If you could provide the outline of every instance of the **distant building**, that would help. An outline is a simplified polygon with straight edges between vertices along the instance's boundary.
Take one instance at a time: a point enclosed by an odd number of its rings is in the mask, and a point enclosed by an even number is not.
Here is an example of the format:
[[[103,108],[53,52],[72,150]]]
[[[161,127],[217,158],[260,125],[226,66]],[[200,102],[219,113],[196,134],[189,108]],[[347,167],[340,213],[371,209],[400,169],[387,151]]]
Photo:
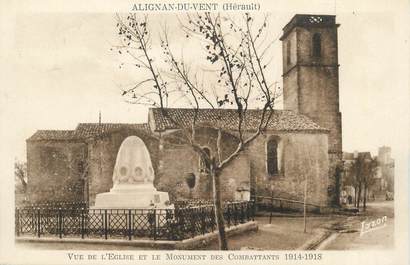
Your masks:
[[[377,186],[377,189],[382,192],[386,191],[390,192],[394,192],[394,171],[395,165],[394,160],[391,156],[391,147],[385,146],[383,146],[378,149],[378,154],[377,159],[379,168],[379,172],[378,177],[380,180]]]
[[[384,146],[379,148],[378,152],[378,156],[374,157],[377,161],[377,172],[374,176],[373,184],[369,188],[367,194],[368,200],[377,199],[381,199],[383,200],[392,195],[389,194],[394,192],[394,160],[391,156],[391,148]],[[352,153],[347,152],[343,152],[344,174],[342,182],[342,201],[348,196],[352,196],[353,199],[356,198],[356,191],[354,187],[356,185],[351,181],[353,181],[348,175],[352,165],[357,158],[370,159],[372,158],[370,152],[358,152],[356,151]]]

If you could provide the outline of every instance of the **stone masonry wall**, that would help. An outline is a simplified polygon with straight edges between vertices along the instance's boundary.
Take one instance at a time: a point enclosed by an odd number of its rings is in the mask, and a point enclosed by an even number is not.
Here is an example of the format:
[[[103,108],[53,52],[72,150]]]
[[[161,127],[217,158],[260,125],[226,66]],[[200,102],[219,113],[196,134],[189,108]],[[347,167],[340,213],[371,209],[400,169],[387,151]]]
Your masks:
[[[109,191],[112,186],[112,176],[116,158],[119,148],[124,139],[132,134],[141,138],[149,150],[155,173],[154,185],[160,191],[169,192],[171,200],[194,198],[210,199],[212,195],[212,181],[206,173],[199,170],[199,157],[188,145],[178,142],[179,137],[173,133],[163,136],[161,142],[144,132],[123,129],[101,137],[92,139],[86,143],[65,141],[41,142],[28,142],[27,146],[29,178],[29,192],[33,203],[50,200],[55,201],[78,201],[89,197],[90,205],[94,204],[96,194]],[[326,205],[327,201],[328,169],[329,165],[327,149],[327,134],[309,133],[271,133],[260,136],[253,142],[221,172],[221,186],[222,200],[233,200],[237,197],[239,190],[250,190],[252,195],[270,195],[272,185],[274,197],[303,200],[303,191],[305,176],[308,180],[308,201],[315,204]],[[266,142],[273,136],[278,137],[279,174],[274,176],[268,176],[266,166]],[[197,134],[197,139],[201,145],[209,148],[211,152],[215,152],[217,135],[216,131],[211,129],[200,129]],[[231,154],[237,147],[238,139],[230,134],[223,134],[222,141],[222,160]],[[80,164],[84,165],[85,160],[88,164],[88,186],[84,186],[81,177],[82,173]],[[190,191],[185,179],[187,173],[194,173],[196,180],[196,186]]]
[[[206,199],[210,199],[212,194],[212,182],[210,177],[204,172],[200,172],[199,165],[199,156],[190,146],[177,141],[184,138],[177,132],[162,136],[164,141],[161,148],[158,174],[156,176],[158,183],[157,189],[169,192],[171,200],[178,199],[199,198]],[[221,173],[221,182],[223,199],[233,199],[236,189],[245,182],[249,182],[249,168],[246,157],[239,157]],[[210,148],[212,154],[216,151],[216,144],[217,134],[216,130],[203,128],[196,133],[196,140],[201,146]],[[236,149],[238,142],[237,138],[229,134],[223,134],[222,139],[222,160],[229,155]],[[185,179],[187,173],[193,173],[195,176],[196,184],[194,188],[190,191]]]
[[[248,149],[248,155],[251,165],[251,174],[255,179],[256,183],[255,192],[256,196],[270,196],[273,188],[273,196],[281,198],[303,201],[304,193],[304,185],[305,177],[308,181],[308,202],[320,205],[327,205],[328,167],[329,166],[327,148],[327,134],[295,133],[275,133],[259,137]],[[273,176],[268,176],[266,165],[266,141],[273,135],[279,137],[281,147],[278,156],[281,161],[280,174]]]
[[[29,174],[28,179],[28,187],[29,199],[31,203],[40,203],[50,201],[80,201],[84,200],[84,184],[81,178],[83,169],[83,163],[87,153],[87,147],[86,143],[71,141],[27,141],[27,170]]]

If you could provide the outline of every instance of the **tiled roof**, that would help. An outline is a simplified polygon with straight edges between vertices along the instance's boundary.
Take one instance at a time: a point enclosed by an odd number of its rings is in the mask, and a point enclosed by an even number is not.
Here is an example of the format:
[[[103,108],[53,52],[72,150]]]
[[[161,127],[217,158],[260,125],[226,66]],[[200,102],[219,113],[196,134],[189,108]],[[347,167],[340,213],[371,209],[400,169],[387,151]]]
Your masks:
[[[82,137],[88,137],[97,135],[107,133],[121,129],[128,128],[126,129],[137,130],[141,130],[145,132],[149,133],[150,131],[148,124],[142,124],[120,123],[100,123],[102,124],[96,123],[80,123],[77,127],[75,131],[76,131],[76,133]]]
[[[33,134],[30,138],[26,139],[29,141],[50,140],[75,140],[84,139],[95,136],[112,132],[121,129],[125,128],[133,130],[141,130],[149,134],[150,130],[148,124],[137,124],[115,123],[80,123],[75,130],[39,130]]]
[[[274,110],[270,121],[268,125],[268,130],[287,131],[327,131],[327,129],[321,127],[307,117],[288,110]],[[169,129],[177,129],[178,125],[174,124],[171,120],[175,120],[180,125],[188,128],[192,125],[192,121],[195,113],[194,109],[172,108],[165,109],[166,115],[163,114],[159,108],[150,108],[150,117],[154,120],[150,124],[154,126],[153,130],[158,131]],[[209,126],[222,128],[228,130],[238,130],[238,115],[235,109],[199,109],[197,123],[200,126]],[[262,114],[261,110],[252,109],[247,111],[246,124],[243,128],[247,130],[256,130],[259,123],[260,118]]]
[[[75,132],[74,130],[37,130],[31,137],[27,139],[32,141],[43,140],[71,140],[78,139],[78,137]]]

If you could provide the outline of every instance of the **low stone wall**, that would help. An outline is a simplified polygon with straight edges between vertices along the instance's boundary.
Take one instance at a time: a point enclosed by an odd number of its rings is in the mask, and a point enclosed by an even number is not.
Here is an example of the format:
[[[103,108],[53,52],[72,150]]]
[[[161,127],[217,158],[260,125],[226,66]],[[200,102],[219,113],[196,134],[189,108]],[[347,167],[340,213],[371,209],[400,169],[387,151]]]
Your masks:
[[[101,239],[92,239],[66,238],[44,237],[40,238],[32,237],[16,237],[16,243],[58,243],[65,244],[63,243],[92,244],[118,246],[132,246],[144,248],[150,248],[160,250],[169,250],[173,249],[184,250],[188,250],[199,249],[206,246],[218,238],[218,233],[215,231],[213,232],[180,241],[156,240],[147,240],[143,239],[139,240],[111,239],[107,240]],[[246,223],[237,225],[226,229],[227,238],[229,237],[250,231],[258,231],[258,225],[256,221],[251,221]]]

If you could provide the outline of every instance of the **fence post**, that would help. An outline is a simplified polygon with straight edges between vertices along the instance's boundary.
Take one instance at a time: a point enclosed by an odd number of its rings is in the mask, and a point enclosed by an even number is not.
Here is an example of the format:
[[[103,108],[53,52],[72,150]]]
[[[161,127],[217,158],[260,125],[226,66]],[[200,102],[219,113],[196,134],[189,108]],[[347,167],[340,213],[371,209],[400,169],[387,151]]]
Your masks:
[[[227,205],[227,224],[229,228],[231,225],[231,205],[229,202]]]
[[[81,208],[81,238],[84,239],[85,229],[85,222],[84,218],[85,220],[84,208]]]
[[[252,217],[251,216],[252,214],[251,209],[251,205],[250,207],[249,202],[246,202],[246,221],[250,221]]]
[[[245,222],[249,221],[250,220],[249,215],[249,204],[246,202],[244,202],[245,212]]]
[[[195,215],[196,217],[195,213],[195,209],[191,209],[190,220],[191,218],[191,236],[194,237],[195,235],[195,228],[196,224]]]
[[[16,214],[15,219],[16,217],[15,223],[16,235],[19,236],[20,234],[20,223],[19,210],[20,209],[16,208],[15,213]]]
[[[201,207],[201,226],[202,234],[205,234],[206,230],[206,218],[204,217],[206,217],[205,213],[206,215],[205,208],[203,207]]]
[[[233,203],[234,213],[234,225],[237,225],[238,223],[238,212],[237,203]]]
[[[105,209],[104,212],[104,235],[106,240],[108,237],[108,217],[107,219],[108,215],[107,217],[108,213],[107,215],[107,209]]]
[[[37,211],[37,235],[40,239],[41,229],[41,215],[40,208],[38,208]]]
[[[184,228],[182,224],[182,217],[184,210],[182,209],[176,208],[174,212],[175,212],[175,216],[176,224],[174,228],[172,233],[173,233],[175,239],[180,240],[181,240],[184,238],[185,232]]]
[[[239,222],[244,223],[245,222],[245,218],[244,205],[243,203],[240,204],[241,210],[241,221]]]
[[[167,216],[169,216],[169,218],[167,218],[167,226],[168,228],[167,239],[172,240],[170,239],[175,239],[175,235],[174,224],[176,224],[172,221],[174,217],[174,220],[176,220],[175,212],[175,208],[173,213],[172,211],[167,209]]]
[[[157,218],[156,214],[156,210],[154,207],[153,214],[153,222],[154,228],[153,226],[154,240],[158,239],[157,238],[157,226],[156,222],[157,224],[156,220]]]
[[[61,208],[58,208],[57,223],[57,229],[59,236],[60,240],[62,237],[62,213]]]
[[[256,205],[257,207],[256,201],[252,201],[252,207],[251,205],[252,209],[252,220],[253,222],[255,217],[256,211]]]
[[[131,240],[132,238],[132,230],[133,224],[131,222],[132,218],[131,217],[131,209],[129,209],[128,212],[128,239]]]

